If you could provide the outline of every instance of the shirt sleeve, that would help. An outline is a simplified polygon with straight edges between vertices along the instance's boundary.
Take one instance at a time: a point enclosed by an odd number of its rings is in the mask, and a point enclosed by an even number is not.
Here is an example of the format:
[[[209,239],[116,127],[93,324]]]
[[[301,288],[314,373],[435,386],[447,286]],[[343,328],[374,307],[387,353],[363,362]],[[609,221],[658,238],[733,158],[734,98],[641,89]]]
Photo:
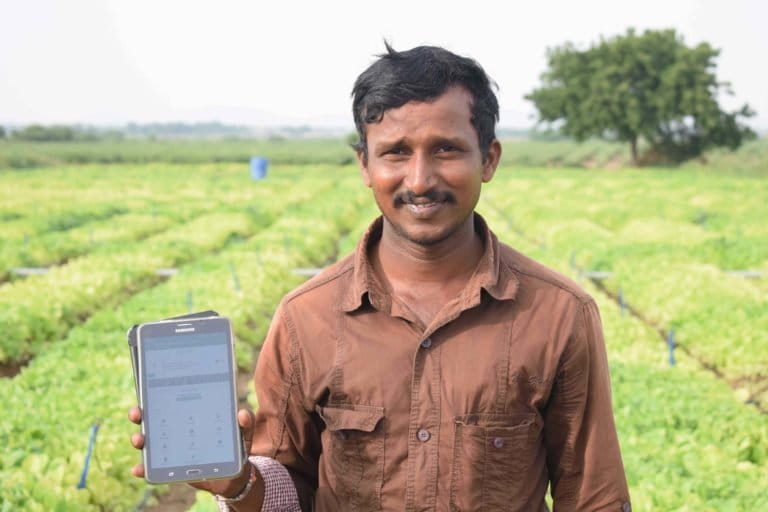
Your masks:
[[[598,309],[592,299],[578,306],[571,335],[560,359],[557,379],[546,408],[544,433],[548,471],[550,476],[554,512],[588,511],[609,511],[626,512],[630,511],[629,496],[612,409],[609,373],[601,322]]]
[[[262,512],[301,512],[297,494],[291,477],[286,468],[276,460],[267,457],[257,456],[250,456],[249,461],[254,465],[264,481],[265,491],[262,507]],[[218,507],[220,512],[230,512],[230,509],[226,503],[217,500]]]
[[[285,302],[281,302],[277,309],[257,362],[254,380],[258,405],[251,448],[251,455],[265,456],[278,461],[286,470],[292,480],[302,510],[307,511],[311,510],[317,485],[318,462],[321,450],[320,431],[313,404],[306,400],[303,385],[303,364],[295,328],[288,314]]]

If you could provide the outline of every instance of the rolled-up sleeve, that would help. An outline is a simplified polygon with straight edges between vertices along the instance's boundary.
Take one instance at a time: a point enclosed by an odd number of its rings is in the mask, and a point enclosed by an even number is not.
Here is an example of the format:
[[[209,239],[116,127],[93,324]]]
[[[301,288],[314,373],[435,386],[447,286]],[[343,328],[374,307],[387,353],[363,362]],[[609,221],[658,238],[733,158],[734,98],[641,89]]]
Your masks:
[[[545,412],[545,444],[555,512],[584,511],[630,511],[629,496],[612,409],[608,365],[599,311],[592,299],[579,304],[574,320],[571,335],[560,359],[557,379]]]
[[[294,484],[302,510],[310,511],[317,484],[318,461],[320,453],[320,435],[312,408],[307,407],[302,392],[302,365],[296,333],[286,311],[285,304],[281,303],[276,312],[258,359],[255,375],[255,388],[258,404],[251,454],[269,457],[278,461],[286,468]]]

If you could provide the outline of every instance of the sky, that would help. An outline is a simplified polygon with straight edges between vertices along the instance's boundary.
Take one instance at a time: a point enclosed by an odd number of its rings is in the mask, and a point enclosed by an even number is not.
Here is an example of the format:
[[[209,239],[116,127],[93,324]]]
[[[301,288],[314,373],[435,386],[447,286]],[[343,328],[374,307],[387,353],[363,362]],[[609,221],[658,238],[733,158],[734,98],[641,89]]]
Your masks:
[[[350,92],[355,79],[384,49],[385,38],[400,50],[423,44],[438,45],[478,61],[497,84],[502,127],[530,127],[534,122],[535,109],[523,96],[538,86],[540,74],[546,69],[546,50],[569,41],[586,48],[601,37],[619,35],[631,27],[641,30],[675,28],[689,46],[706,41],[723,51],[718,59],[718,78],[731,82],[735,96],[722,98],[724,107],[734,110],[746,102],[758,113],[748,124],[759,129],[768,129],[768,66],[763,65],[768,53],[768,2],[757,0],[646,0],[512,1],[389,0],[374,2],[347,1],[173,0],[0,0],[0,124],[63,123],[118,125],[129,122],[212,121],[259,126],[308,124],[321,127],[352,128]]]

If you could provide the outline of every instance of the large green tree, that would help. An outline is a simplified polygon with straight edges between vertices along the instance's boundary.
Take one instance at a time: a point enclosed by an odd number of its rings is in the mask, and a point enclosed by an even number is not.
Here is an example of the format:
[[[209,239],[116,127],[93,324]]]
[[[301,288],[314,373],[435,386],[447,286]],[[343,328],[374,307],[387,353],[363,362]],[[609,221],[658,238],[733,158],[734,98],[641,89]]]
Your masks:
[[[723,145],[735,150],[745,139],[753,137],[754,133],[740,121],[754,114],[747,105],[733,112],[725,112],[718,103],[720,93],[732,94],[729,83],[717,81],[715,60],[720,52],[705,42],[689,48],[674,30],[648,31],[640,34],[631,29],[624,35],[602,40],[583,51],[570,43],[548,50],[548,69],[541,75],[542,85],[526,96],[538,109],[540,121],[558,127],[565,134],[580,140],[595,136],[629,143],[633,161],[639,163],[639,140],[645,140],[648,148],[647,160],[678,162],[697,156],[710,147]]]

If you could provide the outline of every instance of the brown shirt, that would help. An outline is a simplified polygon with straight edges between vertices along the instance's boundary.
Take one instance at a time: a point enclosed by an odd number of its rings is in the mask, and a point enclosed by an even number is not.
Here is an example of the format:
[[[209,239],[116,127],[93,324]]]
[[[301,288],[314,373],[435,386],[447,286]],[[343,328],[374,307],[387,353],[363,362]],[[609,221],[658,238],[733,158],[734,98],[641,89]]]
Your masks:
[[[382,218],[375,221],[353,255],[332,266],[287,296],[278,308],[257,364],[255,382],[259,405],[252,453],[275,458],[288,468],[305,511],[424,510],[547,510],[543,499],[550,481],[555,511],[629,511],[629,499],[612,412],[608,369],[599,313],[593,300],[577,284],[498,242],[478,214],[475,227],[484,240],[484,254],[466,288],[453,301],[446,303],[430,325],[422,326],[408,307],[387,294],[375,276],[366,251],[381,235]]]

